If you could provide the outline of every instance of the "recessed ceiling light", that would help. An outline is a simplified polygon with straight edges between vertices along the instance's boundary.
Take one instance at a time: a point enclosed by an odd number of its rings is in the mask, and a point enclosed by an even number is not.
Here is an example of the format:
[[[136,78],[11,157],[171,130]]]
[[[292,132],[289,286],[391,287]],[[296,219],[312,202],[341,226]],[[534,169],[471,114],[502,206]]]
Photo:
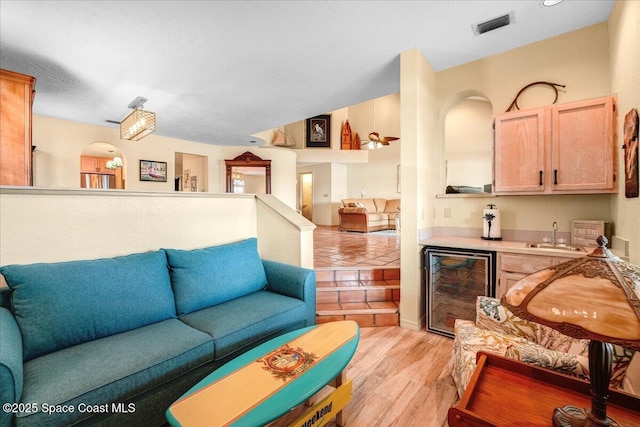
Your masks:
[[[543,6],[549,7],[554,6],[562,2],[564,0],[543,0],[542,3]]]

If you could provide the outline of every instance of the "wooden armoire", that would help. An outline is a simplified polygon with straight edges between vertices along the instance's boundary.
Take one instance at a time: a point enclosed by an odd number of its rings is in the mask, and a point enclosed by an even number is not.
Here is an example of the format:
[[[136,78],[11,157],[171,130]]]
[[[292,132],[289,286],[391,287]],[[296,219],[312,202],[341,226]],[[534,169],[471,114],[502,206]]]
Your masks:
[[[32,176],[32,106],[35,94],[35,86],[36,78],[6,70],[0,68],[0,185],[31,186],[33,181]]]

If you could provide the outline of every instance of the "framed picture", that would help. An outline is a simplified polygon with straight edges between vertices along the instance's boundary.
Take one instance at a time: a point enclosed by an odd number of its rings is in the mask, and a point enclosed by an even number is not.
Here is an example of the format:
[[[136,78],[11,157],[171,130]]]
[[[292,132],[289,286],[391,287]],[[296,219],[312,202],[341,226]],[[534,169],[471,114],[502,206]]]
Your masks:
[[[190,186],[191,184],[191,192],[198,192],[198,180],[197,176],[192,176]]]
[[[330,135],[330,123],[331,115],[320,115],[306,120],[306,147],[313,148],[331,148]]]
[[[182,191],[187,191],[190,187],[191,174],[190,169],[187,169],[183,170],[183,180]]]
[[[140,160],[140,181],[167,182],[167,163],[163,162],[144,160]]]
[[[623,149],[625,150],[624,155],[625,179],[625,196],[628,198],[635,198],[640,196],[639,185],[639,129],[638,131],[639,121],[637,109],[632,109],[625,115],[624,126],[624,142]]]

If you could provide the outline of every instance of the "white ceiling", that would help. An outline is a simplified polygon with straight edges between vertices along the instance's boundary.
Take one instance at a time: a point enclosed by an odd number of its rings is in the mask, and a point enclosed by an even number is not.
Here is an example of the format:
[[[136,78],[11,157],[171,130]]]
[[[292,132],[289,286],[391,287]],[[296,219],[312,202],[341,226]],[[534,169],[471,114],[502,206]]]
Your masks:
[[[540,0],[510,1],[188,1],[0,1],[0,6],[0,67],[37,77],[34,113],[42,115],[107,126],[106,120],[121,120],[131,111],[126,107],[137,95],[149,98],[144,108],[157,113],[157,135],[221,145],[251,145],[249,135],[399,91],[399,53],[417,47],[437,72],[441,70],[607,20],[614,0],[567,0],[554,7],[542,7]],[[515,24],[475,37],[470,25],[511,12],[515,12]]]

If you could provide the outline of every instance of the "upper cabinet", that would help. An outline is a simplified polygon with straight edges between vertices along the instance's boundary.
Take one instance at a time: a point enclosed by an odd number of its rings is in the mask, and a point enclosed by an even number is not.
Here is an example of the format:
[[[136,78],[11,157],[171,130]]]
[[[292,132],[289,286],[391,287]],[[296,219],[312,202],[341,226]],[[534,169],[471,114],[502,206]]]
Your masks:
[[[614,134],[616,113],[614,96],[590,100],[506,113],[496,116],[494,120],[495,131],[494,144],[494,193],[499,194],[570,194],[617,193],[616,176],[616,154],[614,142]]]
[[[35,78],[9,71],[0,69],[0,185],[28,186],[32,185],[32,105],[35,93]]]
[[[107,161],[112,160],[112,158],[108,157],[84,156],[81,156],[81,173],[91,173],[114,174],[114,170],[106,168]]]

